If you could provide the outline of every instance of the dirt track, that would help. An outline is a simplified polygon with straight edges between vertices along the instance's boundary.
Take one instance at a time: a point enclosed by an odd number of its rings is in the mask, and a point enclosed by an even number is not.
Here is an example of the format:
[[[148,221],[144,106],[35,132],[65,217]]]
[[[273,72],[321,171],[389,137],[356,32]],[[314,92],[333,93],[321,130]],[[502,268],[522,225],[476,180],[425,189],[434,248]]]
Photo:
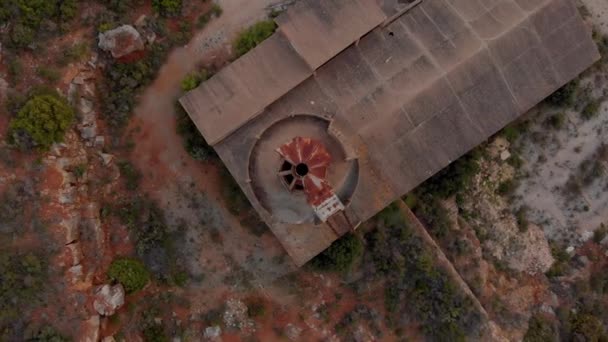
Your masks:
[[[198,33],[187,46],[175,49],[159,72],[158,77],[143,93],[135,110],[134,134],[132,139],[136,142],[132,157],[133,161],[144,174],[143,190],[158,200],[165,209],[170,223],[174,226],[186,224],[186,230],[181,233],[184,237],[183,252],[192,256],[184,260],[193,276],[205,276],[204,287],[209,288],[222,288],[224,276],[240,268],[255,275],[256,282],[266,283],[285,273],[291,266],[283,262],[281,256],[285,253],[276,239],[269,232],[260,238],[250,234],[241,227],[237,219],[227,211],[221,200],[217,167],[193,160],[182,147],[182,141],[175,128],[175,106],[177,98],[181,95],[180,83],[186,75],[195,69],[199,63],[211,61],[217,56],[226,56],[237,33],[244,28],[267,17],[267,6],[278,1],[264,0],[220,0],[224,12],[221,17],[210,22],[205,29]],[[212,242],[210,238],[211,232],[220,232],[222,243]]]

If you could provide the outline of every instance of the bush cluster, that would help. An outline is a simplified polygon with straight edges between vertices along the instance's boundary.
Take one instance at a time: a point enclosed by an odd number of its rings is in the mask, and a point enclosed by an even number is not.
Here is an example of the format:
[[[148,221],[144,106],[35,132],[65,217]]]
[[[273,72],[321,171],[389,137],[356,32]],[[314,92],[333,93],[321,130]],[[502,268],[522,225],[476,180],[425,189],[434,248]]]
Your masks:
[[[423,241],[414,234],[395,206],[391,206],[378,215],[374,220],[377,228],[366,235],[369,259],[380,277],[387,280],[385,288],[385,304],[389,317],[396,318],[407,312],[414,312],[423,327],[423,331],[430,340],[445,341],[462,341],[468,334],[479,326],[480,317],[470,298],[457,287],[446,272],[436,265],[436,260],[431,251],[426,248]]]
[[[78,8],[78,1],[74,0],[10,0],[10,1],[0,1],[0,22],[10,22],[9,31],[7,45],[16,48],[23,48],[28,46],[33,43],[39,37],[48,35],[53,26],[46,23],[53,22],[63,24],[69,21],[76,15]]]
[[[359,237],[354,234],[348,234],[333,243],[323,252],[311,260],[311,264],[314,268],[325,271],[330,271],[345,272],[351,270],[355,262],[360,258],[363,253],[364,249],[363,243]]]
[[[247,53],[247,52],[255,47],[274,33],[277,27],[276,23],[270,19],[265,21],[261,21],[255,24],[249,28],[239,34],[234,45],[235,47],[236,56],[239,57]]]
[[[120,258],[113,261],[107,273],[109,278],[122,284],[126,292],[130,294],[138,291],[144,288],[150,280],[150,275],[143,263],[136,259],[126,258]]]
[[[562,87],[549,96],[546,101],[553,106],[562,108],[566,108],[574,106],[577,92],[579,87],[579,80],[573,80]]]
[[[65,134],[71,125],[74,119],[74,111],[67,103],[65,99],[51,95],[40,95],[32,98],[23,106],[14,119],[10,122],[9,131],[9,138],[10,142],[23,149],[27,150],[35,147],[46,151],[53,143],[62,141]]]
[[[9,250],[3,249],[0,255],[0,270],[2,271],[0,277],[0,340],[4,341],[17,340],[21,340],[22,336],[15,336],[21,333],[12,329],[19,325],[15,323],[25,318],[24,312],[39,304],[41,300],[41,293],[46,285],[47,266],[40,257],[32,253],[24,254]]]
[[[155,11],[162,16],[167,17],[172,17],[181,15],[182,5],[182,0],[152,0],[152,5]]]
[[[135,104],[135,99],[142,87],[146,86],[153,81],[157,71],[162,64],[168,51],[168,47],[160,43],[152,46],[149,50],[147,56],[143,59],[133,63],[123,63],[114,61],[106,67],[103,87],[100,93],[102,97],[103,111],[108,123],[114,128],[120,129],[125,126],[129,119]]]

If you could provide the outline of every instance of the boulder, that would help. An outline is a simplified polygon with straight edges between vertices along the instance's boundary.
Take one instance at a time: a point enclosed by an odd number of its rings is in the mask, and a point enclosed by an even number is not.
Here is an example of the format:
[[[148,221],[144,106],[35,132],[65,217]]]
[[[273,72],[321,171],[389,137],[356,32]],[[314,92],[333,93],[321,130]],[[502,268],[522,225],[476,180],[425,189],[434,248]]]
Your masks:
[[[118,309],[124,305],[125,290],[121,284],[118,284],[113,286],[106,284],[97,288],[95,292],[95,297],[93,305],[95,310],[102,316],[112,316],[116,311]]]
[[[144,42],[140,34],[133,26],[128,25],[124,25],[117,28],[99,34],[99,43],[98,45],[102,50],[110,52],[114,58],[119,58],[144,49]]]
[[[219,326],[211,326],[204,329],[204,337],[205,339],[214,341],[219,339],[221,334],[221,327]]]
[[[296,326],[290,323],[285,327],[285,334],[288,338],[288,339],[292,341],[296,341],[299,340],[302,330],[302,328]]]
[[[85,98],[81,98],[80,101],[78,108],[81,114],[87,114],[92,112],[94,108],[94,106],[93,102]]]

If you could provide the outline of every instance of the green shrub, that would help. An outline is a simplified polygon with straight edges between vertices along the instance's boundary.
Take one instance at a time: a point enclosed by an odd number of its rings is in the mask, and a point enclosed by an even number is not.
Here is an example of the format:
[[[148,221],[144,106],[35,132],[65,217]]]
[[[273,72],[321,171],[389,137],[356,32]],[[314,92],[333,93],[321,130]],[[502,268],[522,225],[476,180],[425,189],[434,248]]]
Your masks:
[[[272,35],[275,31],[277,27],[276,23],[271,20],[265,20],[267,21],[262,21],[255,24],[251,27],[244,31],[239,34],[234,45],[235,47],[236,56],[239,57],[243,55],[258,45],[263,41]]]
[[[576,314],[572,314],[571,321],[572,336],[574,341],[608,341],[608,336],[602,322],[599,318],[587,313],[580,313]]]
[[[428,193],[434,196],[438,196],[442,198],[447,198],[469,187],[472,180],[479,171],[479,161],[481,157],[481,153],[479,149],[475,149],[452,163],[440,171],[417,188],[417,192]]]
[[[71,341],[66,338],[59,333],[51,326],[45,326],[36,330],[37,331],[26,332],[26,341],[31,342],[66,342]]]
[[[389,315],[388,320],[398,320],[405,315],[415,315],[417,321],[421,324],[423,332],[430,341],[463,341],[469,332],[477,328],[480,322],[479,315],[468,296],[462,292],[447,273],[439,266],[433,253],[424,242],[409,226],[395,206],[390,206],[371,221],[376,223],[376,229],[366,235],[368,258],[364,256],[363,260],[370,260],[379,274],[377,278],[386,282],[384,295],[385,307]],[[364,265],[362,269],[369,270],[371,265]]]
[[[177,16],[181,14],[182,4],[182,0],[152,0],[152,5],[155,11],[162,16],[167,17],[172,17]]]
[[[100,93],[103,106],[103,113],[109,125],[114,129],[120,129],[124,127],[130,118],[135,102],[135,98],[141,89],[152,81],[165,58],[168,50],[168,46],[161,43],[153,44],[144,59],[131,63],[121,63],[116,61],[112,61],[105,70],[104,81],[102,85]]]
[[[513,194],[517,188],[517,183],[514,179],[510,179],[504,181],[500,183],[497,189],[498,194],[499,194],[503,196],[509,196]]]
[[[527,231],[529,226],[529,222],[527,217],[528,215],[528,208],[525,206],[521,206],[517,211],[515,217],[516,215],[516,220],[518,225],[519,231],[523,233]]]
[[[558,339],[557,330],[554,324],[546,318],[539,315],[535,315],[530,318],[528,328],[523,340],[525,342],[542,342],[557,341]]]
[[[73,45],[67,46],[63,49],[63,54],[60,59],[60,64],[65,65],[82,60],[88,52],[88,48],[87,44],[83,43],[78,43]]]
[[[265,316],[266,312],[266,307],[262,299],[256,298],[252,298],[248,300],[247,301],[247,307],[248,311],[247,312],[249,317],[254,318],[260,318]]]
[[[579,86],[579,80],[573,80],[556,91],[551,95],[546,100],[549,104],[554,106],[563,108],[567,107],[571,107],[574,105],[576,96]]]
[[[62,141],[65,134],[73,122],[74,116],[74,112],[64,99],[57,96],[47,95],[39,95],[30,99],[18,113],[16,117],[10,122],[9,129],[9,140],[22,149],[28,149],[36,147],[42,150],[47,150],[53,143]]]
[[[362,254],[364,249],[363,243],[360,238],[353,234],[347,234],[335,242],[323,252],[311,260],[311,265],[315,268],[321,270],[342,272],[349,271]]]
[[[38,75],[39,76],[44,79],[51,83],[55,83],[61,78],[61,74],[60,73],[57,69],[50,67],[43,66],[39,66],[36,71]]]
[[[559,130],[563,128],[566,122],[566,115],[562,112],[549,116],[545,122],[546,125],[555,129]]]
[[[47,267],[42,258],[32,253],[24,254],[9,250],[3,247],[0,255],[0,340],[16,340],[5,336],[5,333],[10,333],[15,324],[26,316],[26,311],[40,304],[41,300],[41,295],[46,285],[47,273]]]
[[[194,89],[199,86],[202,82],[208,79],[208,75],[207,71],[203,69],[203,70],[196,72],[191,73],[189,74],[182,80],[181,85],[182,90],[186,92]]]
[[[120,258],[113,261],[108,271],[108,277],[120,283],[124,286],[126,293],[134,293],[144,288],[149,281],[150,275],[143,263],[136,259],[126,258]]]
[[[594,232],[593,239],[594,242],[598,244],[602,242],[602,241],[608,234],[608,226],[607,226],[603,224],[601,226],[597,228]]]
[[[206,141],[190,117],[178,102],[176,105],[176,118],[177,122],[176,126],[177,132],[182,138],[183,146],[190,156],[195,159],[201,161],[207,161],[217,157],[212,146],[208,145]]]
[[[601,107],[601,101],[597,100],[592,100],[584,107],[581,113],[581,115],[585,120],[589,120],[597,115]]]
[[[127,189],[133,191],[137,189],[141,180],[142,176],[141,172],[131,163],[128,161],[122,161],[117,163],[120,173],[124,178],[125,185]]]

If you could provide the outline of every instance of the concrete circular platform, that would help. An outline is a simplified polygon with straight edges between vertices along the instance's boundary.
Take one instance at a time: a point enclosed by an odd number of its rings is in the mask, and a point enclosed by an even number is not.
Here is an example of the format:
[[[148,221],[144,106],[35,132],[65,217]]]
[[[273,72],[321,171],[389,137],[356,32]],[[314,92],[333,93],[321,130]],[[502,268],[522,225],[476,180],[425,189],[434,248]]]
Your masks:
[[[311,207],[307,202],[303,191],[289,191],[278,174],[284,160],[276,150],[282,145],[290,141],[297,136],[313,138],[320,141],[332,156],[332,160],[328,169],[327,178],[336,193],[343,203],[347,204],[357,184],[358,170],[358,163],[356,159],[347,160],[344,146],[328,132],[329,122],[324,119],[310,115],[298,115],[278,121],[265,130],[251,151],[249,158],[249,178],[251,182],[251,186],[259,202],[269,213],[275,221],[292,224],[319,223]]]

